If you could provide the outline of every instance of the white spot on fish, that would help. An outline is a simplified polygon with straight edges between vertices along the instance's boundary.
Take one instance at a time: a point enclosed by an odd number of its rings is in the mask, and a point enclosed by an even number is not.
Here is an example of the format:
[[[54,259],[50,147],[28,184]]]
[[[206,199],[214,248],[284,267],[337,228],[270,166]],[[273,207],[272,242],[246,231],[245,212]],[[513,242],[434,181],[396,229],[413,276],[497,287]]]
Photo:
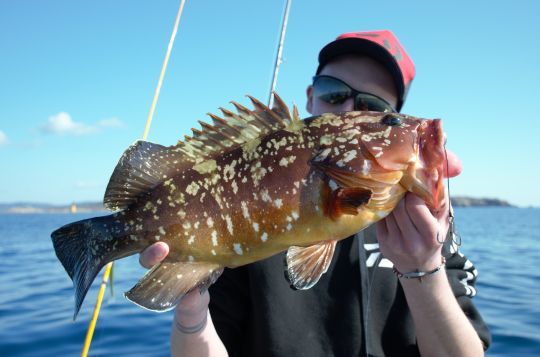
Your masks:
[[[271,200],[271,198],[270,197],[267,189],[263,189],[262,191],[261,189],[261,198],[263,202],[270,202]]]
[[[314,158],[314,161],[320,162],[318,161],[324,161],[330,153],[331,152],[331,148],[326,148],[318,155]]]
[[[231,219],[229,215],[226,215],[225,217],[227,225],[227,228],[230,234],[233,235],[233,224]]]
[[[259,224],[257,222],[253,222],[253,230],[254,228],[255,232],[258,232],[259,230]]]
[[[350,150],[344,154],[343,160],[344,162],[348,162],[357,157],[357,151],[355,150]]]
[[[216,161],[214,160],[207,160],[194,166],[193,167],[194,170],[201,174],[206,174],[216,170],[217,166]]]
[[[279,165],[285,167],[286,167],[290,164],[291,164],[295,161],[296,157],[295,155],[292,155],[288,157],[284,157],[280,160]]]
[[[278,208],[281,208],[283,206],[282,199],[277,199],[274,201],[274,205]]]
[[[233,190],[233,192],[235,195],[238,191],[238,186],[235,181],[232,181],[231,186]]]
[[[286,229],[287,227],[287,229],[289,232],[292,228],[292,224],[290,223],[288,223]]]
[[[187,186],[186,191],[188,193],[194,196],[196,195],[200,187],[196,182],[192,182],[191,184]]]
[[[213,248],[211,251],[212,255],[214,255],[215,257],[216,253],[216,252]]]
[[[236,254],[240,255],[244,255],[243,254],[242,248],[240,243],[233,243],[233,248]]]
[[[188,241],[189,246],[190,245],[194,242],[195,238],[195,236],[194,235],[190,236],[190,237]]]
[[[261,240],[264,242],[266,242],[268,238],[268,234],[266,232],[263,232],[262,236],[261,234]]]
[[[208,217],[206,222],[208,227],[211,228],[213,227],[214,223],[212,218],[210,217]]]
[[[217,233],[214,229],[214,231],[212,231],[211,236],[213,246],[217,246],[218,244],[217,237]]]
[[[247,205],[245,201],[241,201],[241,205],[242,213],[244,218],[249,220],[250,218],[250,217]]]
[[[292,211],[291,214],[293,219],[296,220],[300,217],[299,216],[298,212],[294,211]]]
[[[161,235],[165,235],[166,233],[163,227],[161,225],[158,229],[158,230]]]
[[[370,172],[371,168],[371,161],[367,160],[364,160],[362,166],[361,171],[363,175],[367,176]]]

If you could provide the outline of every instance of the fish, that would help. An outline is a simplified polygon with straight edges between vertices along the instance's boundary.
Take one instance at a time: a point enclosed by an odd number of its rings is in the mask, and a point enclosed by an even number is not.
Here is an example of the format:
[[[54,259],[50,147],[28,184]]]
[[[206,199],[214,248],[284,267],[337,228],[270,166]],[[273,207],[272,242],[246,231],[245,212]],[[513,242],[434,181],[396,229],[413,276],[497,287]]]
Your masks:
[[[292,288],[302,290],[311,288],[328,269],[337,242],[358,232],[389,214],[408,191],[415,193],[434,209],[441,206],[444,195],[444,135],[441,119],[422,119],[402,114],[358,111],[326,114],[300,119],[296,105],[292,111],[276,93],[274,106],[270,108],[251,96],[253,110],[233,101],[236,112],[221,107],[222,117],[211,113],[213,125],[200,121],[201,129],[192,129],[193,133],[174,145],[166,146],[139,140],[126,149],[113,172],[104,195],[104,205],[114,213],[68,224],[54,231],[51,235],[56,255],[73,282],[75,293],[75,319],[92,282],[101,268],[110,262],[142,251],[153,243],[165,242],[171,247],[167,258],[148,271],[134,287],[125,293],[125,298],[151,311],[166,311],[173,308],[187,292],[197,288],[204,290],[217,280],[225,267],[233,268],[252,263],[285,251],[285,271]]]

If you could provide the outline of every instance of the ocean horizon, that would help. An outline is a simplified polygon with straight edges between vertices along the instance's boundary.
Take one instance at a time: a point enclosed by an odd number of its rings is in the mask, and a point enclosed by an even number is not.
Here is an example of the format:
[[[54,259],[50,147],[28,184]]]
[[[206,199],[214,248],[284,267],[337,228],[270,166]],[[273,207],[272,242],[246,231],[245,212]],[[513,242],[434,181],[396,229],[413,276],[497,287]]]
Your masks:
[[[55,229],[69,222],[94,216],[93,213],[51,214],[0,214],[0,347],[0,356],[18,356],[79,355],[96,298],[100,279],[96,279],[88,294],[77,320],[73,322],[74,294],[71,282],[55,255],[49,235]],[[492,332],[493,342],[486,356],[540,356],[540,288],[540,273],[536,266],[540,260],[540,208],[474,207],[455,209],[457,228],[463,239],[461,250],[475,265],[479,272],[475,302]],[[137,255],[120,260],[115,265],[115,289],[114,296],[107,290],[90,351],[91,356],[127,355],[134,356],[169,356],[169,335],[172,312],[156,313],[144,310],[124,299],[123,292],[129,290],[146,271],[138,263]]]

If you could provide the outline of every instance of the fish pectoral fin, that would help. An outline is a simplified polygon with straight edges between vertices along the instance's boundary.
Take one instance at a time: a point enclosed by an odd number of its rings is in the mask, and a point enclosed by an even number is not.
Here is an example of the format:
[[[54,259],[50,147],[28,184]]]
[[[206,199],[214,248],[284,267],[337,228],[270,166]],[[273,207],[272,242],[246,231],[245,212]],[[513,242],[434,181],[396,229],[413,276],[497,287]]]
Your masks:
[[[142,279],[130,290],[124,296],[129,300],[140,306],[153,311],[162,312],[174,308],[184,295],[195,288],[198,288],[203,291],[216,281],[223,271],[223,267],[216,264],[192,262],[175,262],[166,260],[156,266],[146,273]]]
[[[332,259],[337,241],[331,240],[307,247],[291,246],[286,253],[286,276],[293,289],[302,290],[309,289],[317,283],[322,275],[327,271]]]
[[[333,219],[338,219],[342,214],[354,215],[358,214],[358,209],[369,202],[372,195],[372,191],[358,187],[348,187],[346,188],[340,187],[331,192],[327,205],[327,209],[329,216]]]

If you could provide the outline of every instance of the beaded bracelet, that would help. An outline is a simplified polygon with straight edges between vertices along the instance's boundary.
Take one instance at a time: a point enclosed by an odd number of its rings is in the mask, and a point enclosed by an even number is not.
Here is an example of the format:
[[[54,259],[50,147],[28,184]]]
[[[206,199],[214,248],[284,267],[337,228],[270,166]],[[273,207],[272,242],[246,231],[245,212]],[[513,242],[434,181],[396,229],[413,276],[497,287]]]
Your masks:
[[[434,269],[430,271],[418,271],[418,270],[411,272],[403,273],[399,271],[394,267],[396,266],[393,267],[393,271],[397,276],[399,278],[414,279],[418,279],[419,282],[421,282],[422,277],[435,274],[442,270],[446,262],[446,260],[443,255],[441,258],[441,264]]]

